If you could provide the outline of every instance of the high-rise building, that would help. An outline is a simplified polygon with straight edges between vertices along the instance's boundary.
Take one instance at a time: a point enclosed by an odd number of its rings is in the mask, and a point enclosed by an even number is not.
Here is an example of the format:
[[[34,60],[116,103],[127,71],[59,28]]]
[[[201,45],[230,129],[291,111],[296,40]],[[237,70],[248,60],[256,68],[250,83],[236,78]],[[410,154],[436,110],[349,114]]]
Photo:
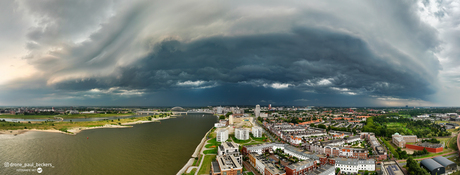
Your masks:
[[[220,129],[222,130],[218,130],[216,133],[216,141],[219,142],[225,142],[228,138],[228,130],[226,129]]]
[[[271,105],[270,103],[268,109],[271,110]]]
[[[223,113],[222,108],[220,105],[218,108],[217,106],[217,112],[218,114],[222,114]]]
[[[258,138],[262,137],[262,132],[263,132],[261,127],[253,127],[252,129],[252,133],[254,137]]]
[[[229,125],[232,125],[233,123],[233,115],[229,115]]]
[[[260,106],[261,105],[257,104],[255,109],[254,112],[255,117],[259,117],[260,115]]]
[[[249,129],[247,128],[236,128],[235,131],[235,137],[239,140],[248,140],[249,138]]]

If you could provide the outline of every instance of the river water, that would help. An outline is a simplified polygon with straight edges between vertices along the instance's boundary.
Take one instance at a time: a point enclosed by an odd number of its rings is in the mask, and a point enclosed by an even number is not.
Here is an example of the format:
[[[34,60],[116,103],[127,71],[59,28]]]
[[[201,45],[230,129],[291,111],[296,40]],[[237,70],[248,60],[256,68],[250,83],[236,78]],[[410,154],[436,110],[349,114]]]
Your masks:
[[[217,117],[207,114],[189,114],[161,121],[161,123],[153,123],[137,124],[130,128],[108,128],[88,130],[83,131],[74,136],[59,133],[37,132],[29,132],[15,136],[7,134],[0,134],[0,174],[37,174],[38,162],[43,174],[156,174],[163,175],[176,174],[185,164],[189,159],[205,134],[213,125],[217,121]],[[37,167],[29,167],[26,163],[32,165]],[[19,167],[20,162],[23,167]]]
[[[88,118],[66,118],[62,120],[68,122],[71,121],[75,122],[86,121],[92,121],[109,120],[113,120],[125,118],[141,117],[145,117],[149,115],[128,115],[126,116],[120,116],[106,117]],[[57,119],[31,119],[13,118],[0,118],[0,120],[4,120],[9,122],[28,121],[34,122],[53,121],[61,121],[61,120]]]

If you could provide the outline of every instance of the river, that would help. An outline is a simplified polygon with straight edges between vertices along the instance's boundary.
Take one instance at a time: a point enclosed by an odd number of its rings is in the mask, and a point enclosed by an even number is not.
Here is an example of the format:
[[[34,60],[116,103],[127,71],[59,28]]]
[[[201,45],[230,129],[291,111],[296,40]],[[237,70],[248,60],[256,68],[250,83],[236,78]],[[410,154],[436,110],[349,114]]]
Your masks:
[[[0,134],[0,174],[37,174],[38,167],[18,167],[18,163],[24,164],[29,163],[34,165],[41,162],[42,174],[156,174],[163,175],[176,174],[189,159],[206,132],[210,129],[217,120],[215,116],[207,114],[189,114],[161,121],[161,123],[152,123],[138,124],[131,128],[109,128],[89,130],[85,130],[74,136],[59,133],[37,132],[28,132],[15,136],[7,134]]]

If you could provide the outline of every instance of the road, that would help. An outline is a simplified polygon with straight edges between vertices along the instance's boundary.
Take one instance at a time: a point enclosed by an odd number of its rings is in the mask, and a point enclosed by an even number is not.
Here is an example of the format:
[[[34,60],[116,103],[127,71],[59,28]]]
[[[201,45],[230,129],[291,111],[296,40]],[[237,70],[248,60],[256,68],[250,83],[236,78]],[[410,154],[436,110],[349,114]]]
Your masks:
[[[250,122],[254,125],[256,125],[262,128],[263,128],[263,133],[264,131],[265,135],[269,137],[272,142],[277,142],[277,140],[269,133],[265,130],[264,126],[261,126],[256,120],[257,120],[254,116],[254,119]],[[252,121],[254,121],[255,119],[255,122]]]
[[[450,156],[446,156],[445,158],[449,158],[451,157],[458,156],[458,154],[454,154],[452,153],[457,153],[457,151],[452,151],[454,152],[451,152],[443,154],[430,157],[415,159],[413,160],[417,160],[415,161],[420,162],[422,160],[436,157],[441,156],[449,155]],[[406,162],[402,162],[407,160],[397,160],[398,164],[402,167],[402,166],[406,165]],[[450,155],[451,153],[453,155]]]

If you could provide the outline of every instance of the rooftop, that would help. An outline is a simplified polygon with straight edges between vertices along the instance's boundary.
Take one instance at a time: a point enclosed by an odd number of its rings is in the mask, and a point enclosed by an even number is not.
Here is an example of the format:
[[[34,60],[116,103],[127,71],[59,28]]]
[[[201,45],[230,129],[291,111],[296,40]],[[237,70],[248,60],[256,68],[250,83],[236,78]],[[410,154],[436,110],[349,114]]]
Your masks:
[[[338,158],[337,160],[336,158],[336,163],[339,164],[347,165],[351,165],[368,164],[375,164],[375,160],[373,159],[362,160],[358,159],[352,159],[342,158]]]
[[[425,166],[429,171],[433,171],[435,169],[439,168],[443,168],[443,166],[437,162],[432,159],[425,159],[421,161],[420,164]]]
[[[233,142],[224,142],[220,145],[221,149],[226,149],[224,150],[229,149],[235,149],[236,147],[236,149],[240,148],[237,146],[239,145]]]
[[[298,171],[309,167],[314,165],[315,163],[315,161],[311,160],[306,160],[304,161],[298,162],[294,164],[288,165],[287,167],[293,170],[296,169]]]
[[[267,163],[265,168],[272,174],[283,174],[286,172],[284,171],[283,171],[274,166],[273,164],[269,163]]]
[[[384,165],[384,170],[388,173],[386,174],[393,175],[404,175],[404,174],[399,167],[395,164],[391,164],[387,165]]]
[[[415,145],[419,146],[431,148],[439,148],[444,146],[441,144],[437,144],[426,142],[422,142],[424,143],[418,143]]]
[[[243,167],[238,163],[238,162],[234,156],[230,155],[224,155],[222,156],[217,156],[216,159],[218,163],[221,170],[239,169]]]
[[[456,165],[455,163],[451,161],[444,157],[441,156],[435,157],[432,159],[445,167],[449,166],[450,165]]]
[[[217,161],[212,161],[212,168],[214,173],[220,173],[220,170],[219,165]]]
[[[335,172],[335,167],[330,165],[327,165],[323,166],[310,173],[306,174],[309,175],[314,175],[325,174],[329,174],[329,172]],[[325,173],[326,172],[328,173]]]

